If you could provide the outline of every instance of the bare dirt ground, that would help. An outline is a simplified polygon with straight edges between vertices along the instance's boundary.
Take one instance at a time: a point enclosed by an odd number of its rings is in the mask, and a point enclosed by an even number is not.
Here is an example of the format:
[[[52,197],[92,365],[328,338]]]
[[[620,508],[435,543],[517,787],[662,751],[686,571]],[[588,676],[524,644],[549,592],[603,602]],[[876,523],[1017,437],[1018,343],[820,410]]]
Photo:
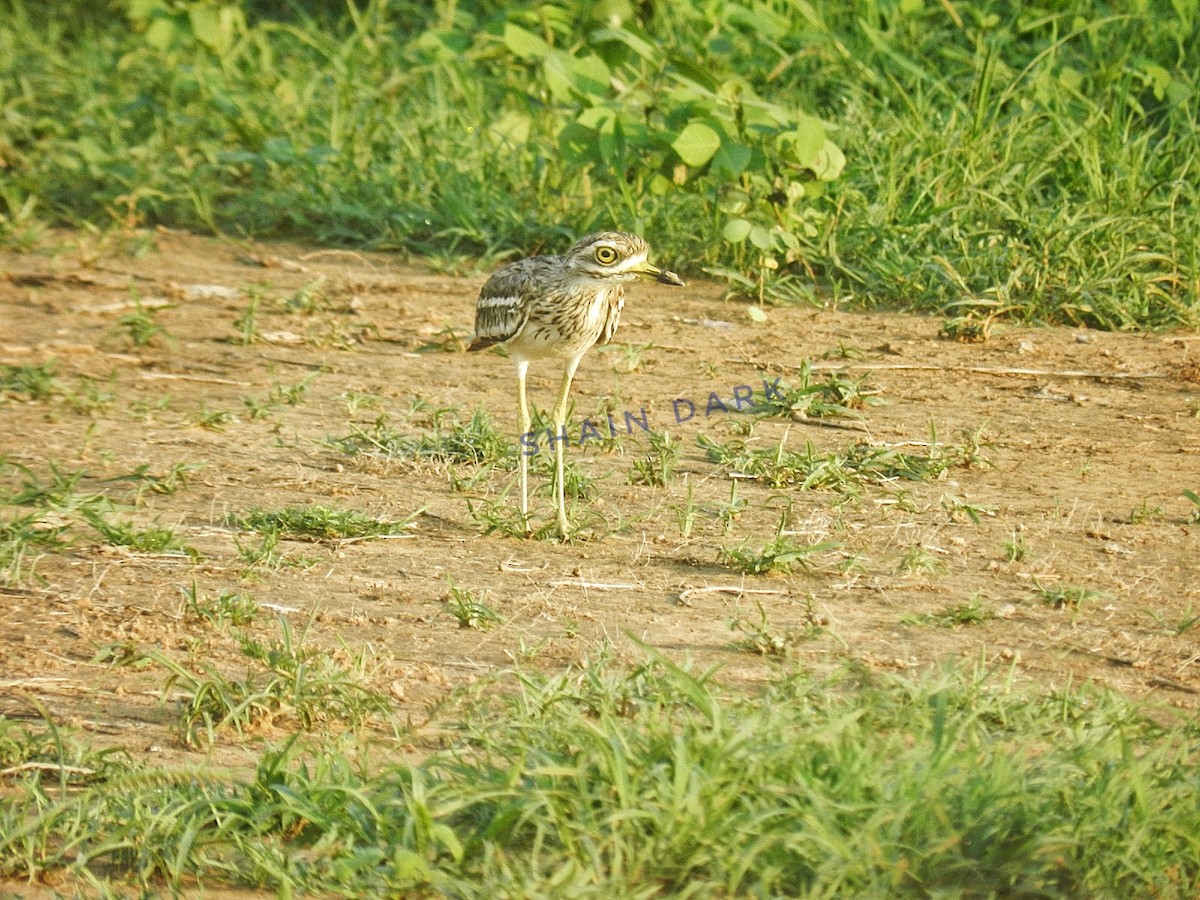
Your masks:
[[[731,620],[759,623],[803,667],[823,673],[846,663],[913,672],[949,661],[976,661],[1048,690],[1093,681],[1143,700],[1194,709],[1200,701],[1200,606],[1200,526],[1183,489],[1200,492],[1200,338],[1193,334],[1131,335],[997,325],[986,343],[966,344],[937,337],[941,321],[907,315],[771,308],[763,325],[712,283],[632,288],[616,349],[588,354],[575,386],[576,417],[602,409],[633,412],[682,439],[685,453],[676,475],[664,488],[630,484],[629,474],[645,443],[636,430],[613,447],[571,448],[572,459],[595,480],[598,496],[575,514],[592,525],[572,544],[485,534],[469,510],[515,492],[515,470],[498,467],[471,484],[472,467],[439,468],[350,455],[327,442],[380,419],[406,434],[428,431],[438,409],[486,410],[507,434],[516,424],[512,365],[497,353],[462,353],[482,277],[460,278],[410,268],[390,256],[279,245],[255,246],[162,232],[143,255],[81,235],[59,235],[38,253],[0,253],[0,364],[54,364],[61,391],[49,400],[0,400],[0,488],[11,497],[31,473],[83,473],[74,489],[128,496],[129,474],[195,466],[175,493],[146,493],[127,518],[172,529],[194,553],[136,553],[86,534],[65,551],[30,559],[0,592],[0,714],[36,718],[30,698],[101,744],[155,755],[165,766],[197,757],[176,740],[165,669],[109,665],[104,655],[150,649],[183,661],[204,660],[235,677],[246,667],[236,641],[187,613],[183,590],[193,583],[203,599],[238,590],[285,616],[305,641],[351,658],[366,652],[370,682],[394,700],[397,719],[419,724],[452,689],[520,663],[553,672],[609,643],[620,658],[640,659],[634,635],[677,660],[723,667],[719,679],[753,686],[779,662],[739,645]],[[732,406],[735,387],[794,377],[806,358],[818,368],[866,378],[884,402],[838,428],[774,419],[755,424],[748,444],[838,451],[860,441],[924,452],[932,427],[946,444],[977,434],[988,465],[952,469],[944,480],[867,487],[858,498],[737,481],[744,507],[724,531],[732,481],[695,442],[741,437],[753,417],[744,412],[706,412],[712,392]],[[229,524],[229,516],[310,504],[355,510],[393,521],[418,513],[409,535],[387,539],[282,543],[274,563],[251,564],[243,551],[259,540]],[[774,536],[781,520],[794,542],[837,542],[792,575],[747,576],[720,561],[721,548],[760,547]],[[463,628],[447,608],[451,586],[470,592],[501,619],[489,629]],[[127,320],[137,300],[162,332],[137,348]],[[988,620],[949,627],[927,619],[974,600]],[[549,408],[559,372],[535,366],[531,387],[538,406]],[[1078,607],[1048,604],[1039,589],[1087,591]],[[696,522],[686,538],[678,523],[691,488]],[[537,475],[536,513],[552,521],[552,503]],[[264,637],[280,634],[273,616],[260,614],[252,628]],[[676,423],[673,400],[693,400],[695,417]],[[253,342],[245,314],[256,300]],[[0,514],[8,522],[22,509],[8,504]]]

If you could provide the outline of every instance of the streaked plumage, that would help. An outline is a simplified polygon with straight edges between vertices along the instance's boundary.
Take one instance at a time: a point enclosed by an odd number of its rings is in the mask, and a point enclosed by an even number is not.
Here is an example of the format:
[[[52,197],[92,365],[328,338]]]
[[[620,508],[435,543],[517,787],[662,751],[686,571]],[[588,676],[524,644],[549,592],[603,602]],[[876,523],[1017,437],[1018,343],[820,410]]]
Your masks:
[[[564,360],[564,376],[553,418],[556,432],[562,433],[571,381],[582,356],[596,343],[609,343],[618,328],[624,301],[624,283],[643,277],[653,278],[663,284],[682,285],[683,281],[674,273],[656,268],[647,261],[649,249],[642,237],[622,232],[602,232],[582,238],[563,255],[533,257],[510,263],[493,274],[482,288],[476,305],[475,339],[468,349],[479,350],[498,344],[505,345],[517,369],[522,434],[528,433],[531,424],[524,387],[529,361],[550,358]],[[565,539],[568,528],[563,491],[562,442],[555,442],[559,528]],[[521,453],[522,512],[528,529],[527,457]]]

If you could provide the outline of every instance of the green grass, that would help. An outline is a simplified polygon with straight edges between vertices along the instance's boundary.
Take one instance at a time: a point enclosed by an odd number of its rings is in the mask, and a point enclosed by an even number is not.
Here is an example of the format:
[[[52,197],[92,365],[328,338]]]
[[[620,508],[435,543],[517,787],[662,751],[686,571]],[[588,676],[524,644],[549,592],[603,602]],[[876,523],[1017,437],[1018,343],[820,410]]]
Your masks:
[[[13,784],[0,816],[0,871],[12,878],[82,876],[103,884],[129,884],[152,893],[191,885],[259,887],[284,894],[613,897],[634,895],[859,897],[1110,896],[1191,897],[1200,878],[1193,772],[1200,746],[1194,724],[1161,724],[1098,689],[1030,690],[995,674],[949,671],[913,682],[850,669],[824,682],[787,667],[752,695],[731,690],[658,659],[626,671],[602,660],[549,677],[526,675],[480,684],[446,723],[456,734],[453,745],[416,764],[361,758],[352,741],[318,742],[298,735],[255,755],[255,769],[242,775],[202,766],[169,771],[113,766],[69,792],[58,788],[54,771],[29,774]],[[22,753],[45,753],[47,746],[4,724]],[[73,758],[66,740],[54,760]]]
[[[240,528],[292,540],[318,541],[372,537],[403,534],[411,527],[414,516],[402,521],[387,521],[374,518],[353,510],[337,510],[317,504],[301,507],[289,507],[279,510],[252,509],[241,515],[230,516],[229,523]]]
[[[760,548],[754,548],[749,545],[738,547],[722,547],[719,553],[719,561],[745,574],[752,575],[790,574],[797,568],[811,568],[809,557],[836,549],[841,546],[835,542],[822,542],[815,544],[800,544],[780,530],[773,539]]]
[[[290,723],[309,733],[319,728],[357,727],[392,710],[388,700],[368,685],[369,651],[363,649],[348,667],[326,650],[304,646],[308,625],[296,635],[285,616],[278,617],[280,639],[264,643],[245,632],[236,636],[246,663],[246,673],[240,677],[231,677],[202,657],[182,661],[159,650],[137,651],[118,660],[122,665],[154,663],[169,673],[162,691],[164,697],[176,692],[184,695],[175,704],[179,740],[187,747],[211,746],[227,733],[241,737]],[[218,599],[218,609],[225,609],[222,617],[201,616],[218,628],[232,621],[231,613],[247,613],[244,601]]]
[[[747,4],[724,0],[699,5],[466,0],[451,4],[372,0],[358,6],[119,0],[111,4],[0,2],[0,243],[21,251],[37,246],[51,224],[126,231],[153,224],[404,249],[442,259],[480,260],[564,246],[582,232],[615,225],[643,231],[673,267],[725,276],[733,291],[763,302],[814,302],[814,284],[839,305],[913,307],[937,312],[984,336],[996,317],[1120,328],[1196,325],[1200,318],[1200,215],[1197,10],[1193,0],[1152,0],[1126,9],[1091,0],[1028,9],[993,0],[963,6],[932,3]],[[253,308],[237,332],[244,343],[254,339]]]
[[[772,488],[791,486],[804,490],[831,490],[853,496],[859,494],[866,485],[883,485],[906,481],[926,482],[935,480],[951,469],[981,464],[982,458],[977,437],[968,433],[958,446],[942,445],[932,436],[927,454],[915,454],[892,448],[856,443],[841,451],[819,453],[811,441],[807,441],[804,450],[793,450],[786,445],[786,432],[773,447],[752,447],[749,442],[736,439],[722,443],[703,435],[697,436],[697,442],[711,461],[740,476],[752,478]]]
[[[764,392],[754,395],[753,413],[768,417],[777,417],[802,421],[812,418],[854,417],[869,406],[886,402],[878,396],[878,390],[866,384],[866,378],[851,379],[841,373],[831,372],[822,381],[814,378],[809,360],[803,360],[795,384],[778,381],[772,385],[764,379]]]
[[[757,602],[758,621],[738,617],[729,622],[730,630],[740,635],[732,644],[733,648],[758,654],[767,657],[787,657],[793,655],[799,647],[824,633],[825,628],[822,620],[812,612],[811,601],[804,627],[779,627],[770,622],[768,614],[761,602]]]
[[[919,615],[906,615],[901,618],[901,624],[912,625],[937,625],[949,628],[964,625],[980,625],[994,618],[996,614],[994,609],[986,604],[977,593],[969,598],[967,602],[946,607],[938,613]]]
[[[56,361],[52,360],[41,364],[9,365],[0,363],[0,404],[11,398],[34,400],[42,400],[56,395],[62,390],[62,386],[55,374]]]
[[[66,471],[53,461],[47,461],[44,472],[0,457],[0,585],[19,585],[33,576],[40,557],[64,551],[83,539],[99,537],[106,544],[125,547],[139,553],[182,552],[195,558],[197,552],[183,543],[174,529],[154,524],[143,525],[121,515],[127,510],[145,506],[149,495],[169,495],[186,488],[188,475],[200,465],[179,463],[160,475],[151,472],[147,463],[126,474],[100,479],[82,470]]]
[[[494,427],[486,411],[478,408],[467,422],[460,422],[453,418],[434,414],[434,429],[415,435],[402,433],[393,428],[382,414],[368,429],[354,424],[347,435],[327,438],[327,443],[349,455],[365,454],[392,460],[445,464],[460,463],[516,466],[515,436],[505,435]]]

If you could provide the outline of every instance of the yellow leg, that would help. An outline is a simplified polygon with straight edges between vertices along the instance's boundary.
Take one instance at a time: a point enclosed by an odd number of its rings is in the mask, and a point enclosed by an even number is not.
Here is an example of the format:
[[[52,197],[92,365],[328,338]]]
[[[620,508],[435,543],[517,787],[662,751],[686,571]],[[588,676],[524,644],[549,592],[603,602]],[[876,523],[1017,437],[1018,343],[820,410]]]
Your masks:
[[[528,457],[526,453],[527,447],[522,439],[529,433],[531,426],[531,419],[528,406],[526,388],[526,378],[528,367],[528,361],[518,358],[515,362],[517,372],[518,388],[518,399],[520,426],[518,447],[519,461],[519,475],[521,498],[521,523],[526,535],[530,534],[528,492]]]
[[[570,527],[566,512],[565,495],[564,460],[566,439],[564,433],[566,421],[569,394],[574,374],[580,361],[579,357],[566,361],[559,395],[554,409],[553,426],[555,435],[556,469],[556,481],[555,488],[557,507],[558,524],[561,538],[566,541]]]

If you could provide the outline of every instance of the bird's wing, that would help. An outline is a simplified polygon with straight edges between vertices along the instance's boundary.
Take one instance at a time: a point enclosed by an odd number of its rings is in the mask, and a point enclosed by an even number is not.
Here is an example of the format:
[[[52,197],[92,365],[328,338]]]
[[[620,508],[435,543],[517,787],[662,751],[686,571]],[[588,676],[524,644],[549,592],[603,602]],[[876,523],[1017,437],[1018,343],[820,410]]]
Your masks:
[[[531,296],[536,286],[536,257],[508,265],[493,274],[484,285],[477,300],[475,324],[475,337],[468,350],[479,350],[508,341],[521,331],[529,317]]]
[[[615,285],[607,294],[606,302],[605,319],[600,337],[597,343],[601,345],[607,344],[611,341],[617,330],[624,304],[623,296],[624,292],[622,285]]]

